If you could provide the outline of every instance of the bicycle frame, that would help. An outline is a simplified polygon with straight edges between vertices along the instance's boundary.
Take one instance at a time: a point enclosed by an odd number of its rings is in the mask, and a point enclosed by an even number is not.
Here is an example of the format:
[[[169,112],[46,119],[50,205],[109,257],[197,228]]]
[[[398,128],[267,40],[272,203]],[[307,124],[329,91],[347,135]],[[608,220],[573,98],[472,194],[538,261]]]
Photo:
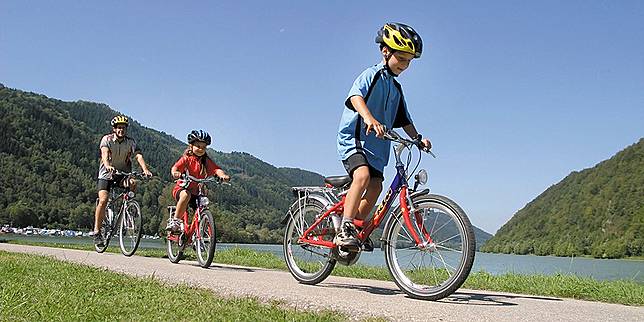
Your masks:
[[[183,213],[182,218],[184,224],[183,227],[182,233],[186,238],[187,243],[192,243],[192,235],[196,233],[198,239],[201,237],[199,228],[199,218],[202,213],[208,206],[201,204],[201,197],[204,197],[206,195],[203,190],[204,184],[200,183],[199,186],[199,192],[197,196],[195,196],[197,205],[196,209],[195,209],[192,222],[188,226],[189,218],[188,209]],[[179,241],[180,235],[170,234],[169,239],[175,241]]]
[[[405,147],[402,143],[395,147],[396,165],[397,172],[384,198],[378,207],[374,215],[369,221],[365,221],[354,219],[353,221],[356,226],[363,228],[358,234],[358,239],[364,242],[376,228],[378,228],[389,211],[395,199],[395,196],[399,196],[400,205],[403,212],[403,216],[405,224],[411,233],[417,247],[424,248],[433,241],[423,225],[414,230],[414,225],[410,217],[410,204],[412,207],[411,212],[414,212],[416,222],[422,222],[420,214],[416,213],[411,202],[408,203],[409,198],[408,191],[408,185],[405,167],[400,159],[400,155]],[[332,248],[337,246],[331,241],[319,239],[312,233],[320,223],[327,219],[330,215],[334,214],[342,216],[344,210],[344,206],[346,195],[344,195],[340,201],[336,203],[321,216],[298,238],[298,242],[308,244]],[[420,236],[416,231],[417,229],[421,232]]]
[[[111,189],[110,193],[110,197],[108,200],[108,204],[106,208],[108,208],[112,210],[115,216],[115,217],[111,218],[110,225],[110,232],[115,230],[117,224],[125,212],[126,207],[128,206],[128,202],[133,198],[129,194],[130,190],[131,191],[129,187],[122,188],[123,192],[115,192],[116,188]],[[120,199],[124,200],[120,205],[118,211],[112,208],[115,202]]]

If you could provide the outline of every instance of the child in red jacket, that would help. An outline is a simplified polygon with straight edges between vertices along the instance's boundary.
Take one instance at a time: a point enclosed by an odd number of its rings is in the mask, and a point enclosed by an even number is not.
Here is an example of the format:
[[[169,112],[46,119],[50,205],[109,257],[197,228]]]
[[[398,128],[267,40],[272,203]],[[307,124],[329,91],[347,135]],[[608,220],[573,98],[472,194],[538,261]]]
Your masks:
[[[187,135],[189,146],[181,157],[174,165],[171,170],[172,178],[179,179],[182,173],[186,173],[191,176],[201,179],[215,175],[225,181],[230,179],[228,175],[215,163],[214,163],[206,153],[207,146],[211,144],[211,138],[209,134],[202,130],[194,130]],[[185,180],[178,180],[172,192],[173,196],[177,202],[174,218],[169,218],[166,230],[173,232],[179,232],[181,225],[181,217],[186,210],[189,203],[194,203],[193,197],[198,194],[198,187],[197,183],[191,182],[187,186]]]

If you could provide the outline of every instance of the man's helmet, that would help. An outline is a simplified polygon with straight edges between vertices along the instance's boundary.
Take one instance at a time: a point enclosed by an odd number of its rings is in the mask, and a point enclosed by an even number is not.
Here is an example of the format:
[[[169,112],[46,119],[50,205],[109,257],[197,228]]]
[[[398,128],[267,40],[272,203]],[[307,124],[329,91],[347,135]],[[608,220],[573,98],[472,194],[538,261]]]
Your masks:
[[[211,143],[211,136],[206,132],[202,130],[193,130],[188,134],[187,138],[189,144],[192,144],[198,141],[200,142],[204,142],[208,145],[212,144]]]
[[[123,124],[127,126],[128,126],[128,119],[126,116],[122,115],[116,115],[111,121],[112,128],[113,127],[115,127],[119,124]]]
[[[401,23],[386,23],[378,32],[375,42],[380,44],[384,44],[392,49],[408,53],[413,54],[415,58],[420,58],[422,53],[422,39],[412,27]]]

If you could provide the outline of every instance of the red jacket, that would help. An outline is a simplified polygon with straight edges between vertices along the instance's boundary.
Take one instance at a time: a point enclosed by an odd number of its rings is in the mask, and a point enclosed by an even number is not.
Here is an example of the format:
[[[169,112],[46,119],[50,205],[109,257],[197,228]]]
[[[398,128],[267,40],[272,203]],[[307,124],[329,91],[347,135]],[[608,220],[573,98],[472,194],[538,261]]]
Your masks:
[[[201,158],[194,155],[184,155],[174,164],[174,168],[181,173],[187,173],[191,176],[201,179],[215,175],[216,170],[221,168],[209,158],[206,157],[206,169],[205,174],[202,174],[201,167],[202,169]],[[192,181],[187,188],[185,188],[185,184],[184,180],[178,180],[173,190],[173,195],[176,199],[179,191],[185,189],[189,191],[193,195],[198,195],[198,184]]]

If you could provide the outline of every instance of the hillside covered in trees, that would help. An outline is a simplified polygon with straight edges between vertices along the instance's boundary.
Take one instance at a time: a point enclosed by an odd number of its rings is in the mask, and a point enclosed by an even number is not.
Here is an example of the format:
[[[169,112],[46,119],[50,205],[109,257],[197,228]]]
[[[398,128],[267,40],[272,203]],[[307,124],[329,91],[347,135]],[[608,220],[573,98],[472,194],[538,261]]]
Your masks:
[[[91,228],[96,194],[96,179],[99,155],[98,143],[103,134],[111,132],[110,119],[118,113],[106,105],[83,101],[65,102],[36,94],[8,88],[0,84],[0,224],[11,223],[19,228],[29,225],[52,228]],[[237,152],[225,153],[209,150],[211,157],[232,176],[232,186],[211,186],[211,193],[222,241],[233,242],[280,242],[282,233],[280,221],[293,198],[289,186],[320,185],[323,178],[319,174],[294,168],[277,168],[246,153]],[[170,193],[173,184],[170,179],[169,170],[185,149],[186,144],[169,135],[145,127],[132,120],[127,134],[136,139],[155,177],[141,184],[137,198],[141,203],[145,220],[144,229],[146,234],[155,234],[165,227],[166,206],[174,203]]]
[[[51,228],[90,229],[93,225],[100,138],[111,131],[110,120],[119,113],[106,105],[85,101],[67,102],[28,92],[8,88],[0,84],[0,224],[11,224],[16,227],[34,226]],[[209,154],[232,178],[232,186],[211,186],[210,193],[221,242],[280,243],[282,238],[283,228],[280,222],[293,199],[290,186],[322,185],[323,177],[316,173],[294,168],[277,168],[247,153],[239,152],[225,153],[209,150]],[[166,207],[175,203],[171,195],[172,185],[169,170],[186,148],[186,144],[167,134],[143,126],[131,118],[127,134],[135,139],[142,150],[145,160],[155,177],[141,184],[137,194],[144,216],[144,233],[156,234],[163,230],[168,216]],[[478,245],[488,239],[491,235],[475,227]]]
[[[549,188],[519,211],[482,247],[482,251],[521,254],[569,256],[590,255],[599,258],[615,258],[644,255],[644,139],[641,140],[592,168],[572,173],[555,185]]]

